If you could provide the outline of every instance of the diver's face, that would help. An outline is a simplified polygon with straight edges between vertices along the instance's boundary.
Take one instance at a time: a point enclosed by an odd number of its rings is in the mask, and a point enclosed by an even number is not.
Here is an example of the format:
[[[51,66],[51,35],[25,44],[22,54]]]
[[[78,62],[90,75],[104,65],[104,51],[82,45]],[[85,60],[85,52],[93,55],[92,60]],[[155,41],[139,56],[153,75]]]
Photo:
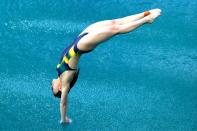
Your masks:
[[[54,94],[57,94],[59,90],[60,91],[61,91],[61,87],[60,80],[58,79],[53,79],[52,82],[52,89]]]

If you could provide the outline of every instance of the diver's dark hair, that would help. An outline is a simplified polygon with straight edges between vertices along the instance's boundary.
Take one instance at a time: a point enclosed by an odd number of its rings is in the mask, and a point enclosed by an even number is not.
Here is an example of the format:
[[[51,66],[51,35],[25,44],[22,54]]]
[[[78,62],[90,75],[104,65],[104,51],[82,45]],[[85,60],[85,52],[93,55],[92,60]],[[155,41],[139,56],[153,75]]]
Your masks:
[[[57,91],[59,92],[55,94],[53,93],[55,97],[60,98],[61,98],[61,93],[62,95],[61,91]]]
[[[69,93],[71,89],[74,85],[76,82],[77,81],[80,69],[78,69],[73,78],[73,79],[70,84],[70,89],[69,87],[68,93]],[[61,91],[57,91],[59,92],[55,94],[53,93],[55,97],[60,98],[61,98],[62,91],[61,93]],[[53,92],[53,89],[52,90]]]

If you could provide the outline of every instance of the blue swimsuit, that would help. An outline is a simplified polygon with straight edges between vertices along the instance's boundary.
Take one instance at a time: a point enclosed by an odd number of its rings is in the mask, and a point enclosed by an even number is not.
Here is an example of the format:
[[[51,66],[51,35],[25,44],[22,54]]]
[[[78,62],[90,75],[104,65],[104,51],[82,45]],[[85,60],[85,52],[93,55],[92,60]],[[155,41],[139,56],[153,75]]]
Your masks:
[[[83,51],[77,48],[77,45],[80,39],[84,37],[84,36],[88,34],[89,33],[84,33],[80,35],[73,41],[74,42],[65,49],[64,50],[61,56],[60,61],[56,68],[57,72],[58,72],[58,76],[59,76],[64,72],[68,70],[78,70],[76,69],[72,69],[70,66],[69,68],[69,63],[68,65],[70,59],[75,56],[79,56],[84,53],[87,53],[93,50],[85,51]]]

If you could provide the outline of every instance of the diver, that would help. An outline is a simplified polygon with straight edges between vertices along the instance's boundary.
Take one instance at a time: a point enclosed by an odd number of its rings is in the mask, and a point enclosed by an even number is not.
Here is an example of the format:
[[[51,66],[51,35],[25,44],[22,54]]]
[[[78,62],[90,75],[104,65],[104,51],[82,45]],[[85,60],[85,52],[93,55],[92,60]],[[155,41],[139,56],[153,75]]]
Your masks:
[[[143,25],[148,23],[149,24],[153,22],[161,13],[161,9],[154,9],[147,11],[137,14],[116,19],[110,20],[106,20],[94,23],[87,27],[84,31],[80,33],[76,39],[64,50],[61,56],[60,61],[57,66],[56,69],[58,73],[58,78],[52,80],[52,91],[55,97],[61,98],[60,101],[60,117],[61,115],[60,123],[70,123],[73,121],[66,115],[67,109],[67,100],[68,94],[70,90],[74,85],[77,80],[79,74],[78,63],[81,55],[89,52],[93,50],[101,43],[107,40],[116,35],[128,33]]]

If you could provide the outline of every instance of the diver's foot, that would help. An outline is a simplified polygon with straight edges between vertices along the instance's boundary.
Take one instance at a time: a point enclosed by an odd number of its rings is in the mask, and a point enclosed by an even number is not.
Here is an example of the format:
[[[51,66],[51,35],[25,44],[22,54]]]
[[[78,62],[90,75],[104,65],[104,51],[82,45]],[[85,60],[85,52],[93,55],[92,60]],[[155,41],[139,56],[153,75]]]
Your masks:
[[[145,17],[151,14],[150,11],[146,11],[142,14],[144,14],[144,18]]]
[[[161,13],[161,9],[160,9],[156,8],[158,9],[152,9],[148,11],[151,13],[157,12]]]
[[[159,15],[160,17],[161,11],[160,9],[153,9],[149,11],[150,13],[150,15],[146,16],[147,18],[147,23],[150,23],[151,24]]]

